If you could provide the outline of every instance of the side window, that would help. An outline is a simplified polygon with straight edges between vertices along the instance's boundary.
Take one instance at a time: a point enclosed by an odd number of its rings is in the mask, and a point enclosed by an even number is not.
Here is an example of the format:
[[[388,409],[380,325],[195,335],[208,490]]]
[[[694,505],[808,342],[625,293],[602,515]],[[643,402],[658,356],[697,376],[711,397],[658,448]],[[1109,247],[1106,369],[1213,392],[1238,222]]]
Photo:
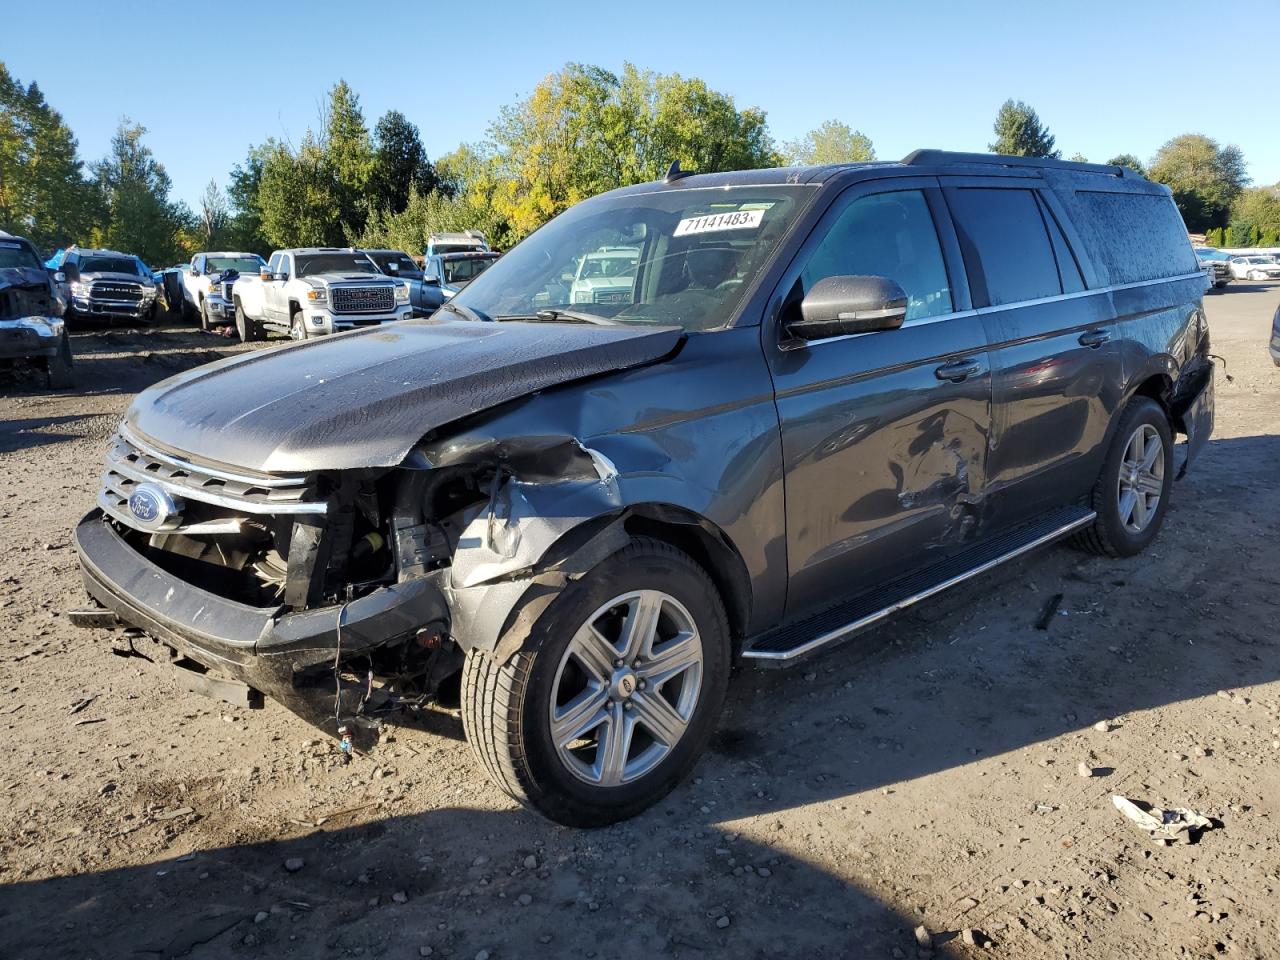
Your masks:
[[[952,312],[952,297],[937,232],[924,194],[916,189],[866,196],[853,201],[839,216],[810,258],[801,275],[802,294],[825,277],[847,275],[882,276],[896,281],[908,295],[907,321]]]
[[[1063,290],[1051,241],[1034,192],[1030,190],[993,188],[958,188],[947,192],[956,229],[969,271],[975,306],[1006,304],[1060,294]]]
[[[1071,293],[1083,291],[1085,287],[1079,266],[1054,213],[1045,201],[1042,195],[1038,199],[1042,216],[1049,231],[1058,268],[1063,293]]]
[[[280,265],[282,259],[282,255],[278,253],[273,253],[268,264],[268,271],[273,274],[279,272],[281,268]]]

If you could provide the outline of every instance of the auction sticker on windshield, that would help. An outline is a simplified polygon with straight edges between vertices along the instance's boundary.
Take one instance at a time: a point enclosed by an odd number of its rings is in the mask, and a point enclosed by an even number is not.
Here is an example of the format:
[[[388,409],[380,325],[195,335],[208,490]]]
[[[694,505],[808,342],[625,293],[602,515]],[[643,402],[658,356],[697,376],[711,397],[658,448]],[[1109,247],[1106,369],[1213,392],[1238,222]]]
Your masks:
[[[675,237],[727,230],[746,229],[756,229],[761,225],[765,210],[753,209],[707,215],[683,219],[678,223],[674,232]]]

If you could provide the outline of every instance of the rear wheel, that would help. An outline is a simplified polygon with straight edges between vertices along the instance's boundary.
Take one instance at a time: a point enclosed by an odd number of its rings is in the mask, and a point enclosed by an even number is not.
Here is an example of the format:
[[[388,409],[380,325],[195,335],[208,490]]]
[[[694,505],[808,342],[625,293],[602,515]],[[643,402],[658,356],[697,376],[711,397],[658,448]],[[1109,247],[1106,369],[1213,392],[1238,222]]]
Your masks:
[[[1092,552],[1115,557],[1135,555],[1145,549],[1156,537],[1166,515],[1173,474],[1173,439],[1167,415],[1162,407],[1149,397],[1134,397],[1123,413],[1099,477],[1092,492],[1092,507],[1098,515],[1096,521],[1077,536],[1077,543]]]
[[[521,650],[503,664],[481,650],[468,653],[462,680],[463,717],[468,740],[492,780],[513,797],[558,822],[577,827],[600,826],[634,816],[666,795],[694,764],[714,730],[728,685],[730,662],[729,632],[719,595],[704,570],[685,554],[656,540],[636,540],[566,588],[527,631]]]
[[[68,338],[64,332],[57,354],[46,361],[47,382],[50,389],[63,390],[74,387],[73,360]]]

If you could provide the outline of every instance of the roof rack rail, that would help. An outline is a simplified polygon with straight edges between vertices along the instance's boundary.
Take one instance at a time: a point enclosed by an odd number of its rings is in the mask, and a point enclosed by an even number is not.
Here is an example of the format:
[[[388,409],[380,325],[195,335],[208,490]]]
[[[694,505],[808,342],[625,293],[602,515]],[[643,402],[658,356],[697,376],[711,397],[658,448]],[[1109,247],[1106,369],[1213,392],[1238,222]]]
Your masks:
[[[1094,173],[1119,177],[1139,177],[1137,173],[1126,167],[1121,166],[1072,161],[1050,158],[1012,156],[990,153],[979,153],[957,152],[932,149],[916,149],[900,162],[905,165],[979,164],[1012,167],[1048,168]]]

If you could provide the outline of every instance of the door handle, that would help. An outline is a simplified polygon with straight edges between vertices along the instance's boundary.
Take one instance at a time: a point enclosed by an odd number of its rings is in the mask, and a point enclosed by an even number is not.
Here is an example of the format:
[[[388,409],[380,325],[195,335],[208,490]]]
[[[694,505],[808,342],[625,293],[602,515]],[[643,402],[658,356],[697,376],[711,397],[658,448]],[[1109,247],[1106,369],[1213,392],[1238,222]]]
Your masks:
[[[1080,345],[1095,349],[1107,342],[1111,339],[1111,334],[1105,330],[1099,329],[1087,331],[1079,336],[1078,341]]]
[[[946,363],[936,368],[934,372],[937,379],[959,383],[980,371],[983,365],[978,361],[971,359],[958,359]]]

